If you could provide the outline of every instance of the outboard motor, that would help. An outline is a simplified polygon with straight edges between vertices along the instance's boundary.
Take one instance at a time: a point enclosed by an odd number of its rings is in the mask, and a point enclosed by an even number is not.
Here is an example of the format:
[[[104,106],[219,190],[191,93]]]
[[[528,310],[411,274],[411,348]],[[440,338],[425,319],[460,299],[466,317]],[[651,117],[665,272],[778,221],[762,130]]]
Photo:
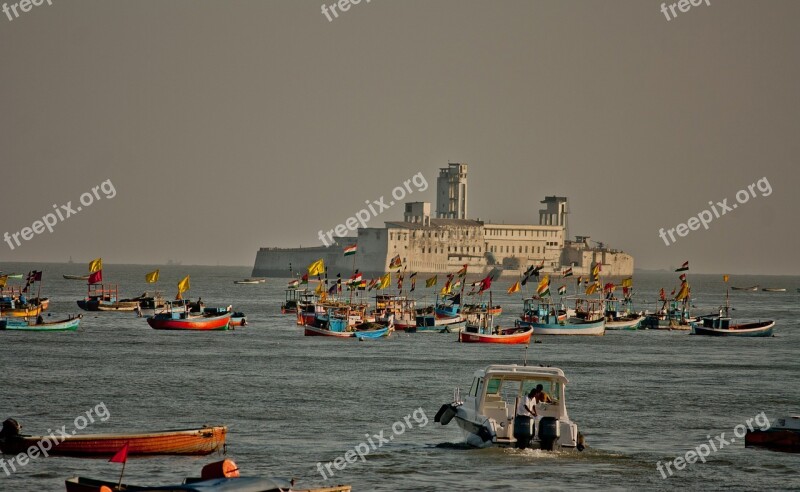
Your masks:
[[[514,427],[513,434],[516,440],[516,447],[519,449],[525,449],[530,446],[530,443],[534,437],[535,426],[535,422],[533,418],[527,416],[517,415],[514,420]]]
[[[443,425],[447,425],[452,419],[456,414],[456,411],[452,404],[444,404],[437,413],[434,418],[434,422],[439,422]]]
[[[541,447],[543,450],[552,451],[556,450],[559,446],[558,442],[560,435],[560,428],[558,420],[553,417],[543,417],[539,423],[539,438],[541,442]]]
[[[20,435],[21,426],[16,420],[12,418],[8,418],[3,422],[2,426],[2,430],[0,430],[0,440],[5,441],[16,437]]]

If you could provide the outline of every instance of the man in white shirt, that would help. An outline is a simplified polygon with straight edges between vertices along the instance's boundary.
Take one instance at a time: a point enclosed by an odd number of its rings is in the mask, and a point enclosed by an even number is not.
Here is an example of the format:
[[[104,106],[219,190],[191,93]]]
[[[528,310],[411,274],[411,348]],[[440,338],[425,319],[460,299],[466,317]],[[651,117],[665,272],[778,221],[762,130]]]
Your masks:
[[[519,398],[516,411],[514,435],[517,441],[517,448],[524,449],[528,447],[535,434],[535,419],[538,415],[536,409],[537,398],[536,397],[536,390],[534,387],[526,396]]]

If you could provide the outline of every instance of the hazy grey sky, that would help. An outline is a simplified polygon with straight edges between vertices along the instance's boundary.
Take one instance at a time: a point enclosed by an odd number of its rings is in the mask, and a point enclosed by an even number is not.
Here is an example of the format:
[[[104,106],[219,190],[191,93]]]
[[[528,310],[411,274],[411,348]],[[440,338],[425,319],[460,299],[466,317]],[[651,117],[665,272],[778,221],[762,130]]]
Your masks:
[[[436,174],[449,160],[470,164],[469,216],[500,222],[534,223],[544,195],[568,195],[571,205],[570,234],[587,234],[633,254],[638,268],[660,268],[690,260],[694,271],[800,274],[797,225],[800,140],[800,29],[800,1],[711,0],[667,22],[658,1],[376,0],[354,6],[330,23],[321,12],[321,0],[241,1],[169,0],[159,1],[51,0],[11,21],[0,13],[0,135],[3,211],[0,233],[15,233],[49,212],[110,178],[118,195],[101,199],[13,250],[0,242],[0,261],[84,261],[101,255],[107,263],[159,263],[171,259],[192,263],[251,265],[259,246],[320,245],[316,231],[330,229],[420,170],[432,186],[410,198],[434,202]],[[765,176],[774,193],[760,196],[667,247],[657,233],[707,209],[709,200],[734,202],[736,192]],[[372,220],[371,227],[403,217],[401,205]]]

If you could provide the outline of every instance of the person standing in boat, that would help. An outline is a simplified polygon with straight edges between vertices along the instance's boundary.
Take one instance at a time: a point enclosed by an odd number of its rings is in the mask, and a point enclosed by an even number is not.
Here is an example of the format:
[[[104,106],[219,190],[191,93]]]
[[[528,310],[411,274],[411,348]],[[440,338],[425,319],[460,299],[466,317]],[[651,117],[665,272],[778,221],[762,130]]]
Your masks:
[[[550,395],[543,391],[543,384],[538,384],[534,390],[536,392],[535,397],[537,402],[550,403],[554,402]]]
[[[517,441],[517,447],[520,449],[526,449],[535,435],[535,420],[538,415],[536,408],[537,399],[536,398],[536,388],[533,388],[526,396],[519,398],[514,423],[514,436]]]

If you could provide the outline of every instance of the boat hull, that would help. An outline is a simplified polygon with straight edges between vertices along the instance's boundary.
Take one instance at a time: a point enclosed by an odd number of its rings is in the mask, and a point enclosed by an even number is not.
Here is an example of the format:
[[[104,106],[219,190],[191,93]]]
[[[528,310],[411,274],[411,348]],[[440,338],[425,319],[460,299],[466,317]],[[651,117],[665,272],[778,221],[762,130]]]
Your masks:
[[[110,302],[91,300],[78,300],[77,303],[78,307],[87,311],[122,311],[131,312],[136,310],[139,306],[139,301],[126,301]]]
[[[800,431],[781,429],[770,429],[766,430],[756,430],[745,433],[745,447],[762,447],[778,451],[791,452],[795,453],[800,452]]]
[[[428,325],[411,327],[407,327],[405,331],[408,333],[455,333],[460,332],[466,327],[466,320],[462,320],[451,323],[436,325]]]
[[[222,331],[228,329],[231,316],[231,312],[219,316],[207,317],[198,317],[183,319],[177,319],[170,317],[168,313],[147,318],[147,322],[153,329],[160,330],[199,331]]]
[[[144,491],[162,492],[171,491],[200,491],[223,490],[232,492],[241,491],[267,491],[292,490],[296,492],[351,492],[352,486],[344,485],[306,489],[293,488],[291,483],[283,479],[275,479],[251,477],[219,478],[198,481],[192,480],[185,480],[190,485],[169,485],[158,487],[137,486],[128,484],[124,484],[118,489],[118,482],[91,479],[82,477],[75,477],[65,480],[66,492],[100,492],[104,490],[121,490],[133,492]]]
[[[2,316],[7,317],[17,318],[32,317],[36,317],[42,313],[43,309],[41,305],[37,305],[29,308],[24,308],[6,309],[2,309]]]
[[[637,330],[641,324],[644,319],[644,316],[639,316],[634,319],[628,320],[606,321],[605,330]]]
[[[390,331],[389,326],[374,330],[354,331],[332,331],[328,329],[309,325],[304,325],[304,332],[305,336],[321,336],[339,338],[350,338],[367,339],[380,338],[388,335]]]
[[[533,328],[533,335],[570,335],[593,336],[602,336],[605,332],[605,320],[601,319],[596,321],[587,322],[577,318],[566,319],[565,324],[557,323],[538,323],[521,321],[517,321],[518,326],[529,326]]]
[[[761,337],[769,337],[773,335],[774,321],[768,321],[757,323],[750,323],[739,325],[734,325],[728,328],[719,328],[705,327],[698,324],[694,324],[692,334],[696,335],[715,336]]]
[[[534,332],[534,328],[530,328],[525,331],[515,333],[487,334],[483,334],[467,332],[465,331],[459,332],[459,342],[466,343],[481,343],[504,344],[525,344],[529,343],[531,336]]]
[[[68,436],[49,450],[49,455],[60,456],[87,457],[112,457],[127,443],[129,455],[207,455],[223,447],[227,432],[227,426],[218,426],[195,429],[189,429],[140,434],[104,434]],[[0,450],[7,454],[18,454],[35,445],[48,436],[17,436],[0,443]]]
[[[77,317],[72,319],[52,322],[48,322],[40,324],[30,324],[26,321],[10,320],[0,320],[0,330],[17,331],[55,332],[60,331],[74,331],[79,328],[80,318]]]

